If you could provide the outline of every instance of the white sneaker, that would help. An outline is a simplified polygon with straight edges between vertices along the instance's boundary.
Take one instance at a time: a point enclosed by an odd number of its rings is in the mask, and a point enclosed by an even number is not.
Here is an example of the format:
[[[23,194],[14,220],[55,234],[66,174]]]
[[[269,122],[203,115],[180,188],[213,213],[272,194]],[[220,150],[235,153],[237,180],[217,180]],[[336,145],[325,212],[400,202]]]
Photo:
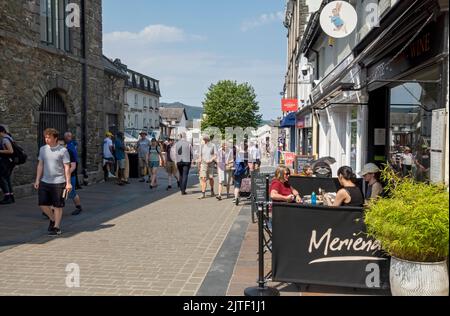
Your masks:
[[[109,173],[108,177],[111,178],[116,178],[116,176],[114,174],[110,173]]]

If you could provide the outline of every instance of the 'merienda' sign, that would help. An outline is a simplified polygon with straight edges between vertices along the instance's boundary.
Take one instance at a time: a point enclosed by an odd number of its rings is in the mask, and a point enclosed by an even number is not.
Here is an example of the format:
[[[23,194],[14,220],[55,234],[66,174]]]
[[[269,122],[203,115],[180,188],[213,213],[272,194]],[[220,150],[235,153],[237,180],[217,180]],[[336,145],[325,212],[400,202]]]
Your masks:
[[[317,251],[322,255],[323,253],[323,258],[316,259],[309,262],[309,264],[328,262],[347,261],[355,261],[370,260],[377,261],[386,260],[388,259],[373,256],[369,256],[376,251],[381,251],[381,244],[377,241],[360,237],[358,239],[356,232],[352,235],[356,238],[348,238],[340,239],[342,238],[332,236],[333,230],[331,227],[318,239],[316,230],[312,231],[308,252],[313,254],[313,251]],[[361,255],[343,256],[342,253],[346,251],[361,252]],[[334,256],[329,257],[332,253]]]

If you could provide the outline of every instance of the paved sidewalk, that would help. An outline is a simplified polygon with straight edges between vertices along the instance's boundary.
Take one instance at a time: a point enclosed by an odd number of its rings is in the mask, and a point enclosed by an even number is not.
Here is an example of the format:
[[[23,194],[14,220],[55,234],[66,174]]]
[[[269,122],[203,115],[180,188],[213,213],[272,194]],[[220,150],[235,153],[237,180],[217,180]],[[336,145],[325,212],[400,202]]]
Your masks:
[[[228,200],[219,202],[214,198],[198,201],[198,180],[195,175],[191,179],[190,194],[183,197],[176,190],[166,192],[165,172],[160,171],[160,186],[155,190],[149,190],[148,185],[135,181],[124,188],[111,183],[94,185],[79,191],[85,211],[78,217],[69,215],[73,209],[69,200],[62,226],[63,235],[55,239],[46,236],[47,220],[43,219],[36,205],[36,197],[25,198],[12,206],[2,207],[0,213],[0,295],[182,295],[191,296],[196,294],[240,210]],[[70,288],[66,287],[66,266],[74,262],[80,266],[80,288]]]

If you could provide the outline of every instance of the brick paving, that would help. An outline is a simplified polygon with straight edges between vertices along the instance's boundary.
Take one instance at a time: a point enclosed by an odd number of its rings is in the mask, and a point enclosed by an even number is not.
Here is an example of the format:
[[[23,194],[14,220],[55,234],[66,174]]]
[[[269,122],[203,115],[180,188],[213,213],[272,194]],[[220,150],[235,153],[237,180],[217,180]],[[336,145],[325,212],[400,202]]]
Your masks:
[[[80,217],[69,216],[72,206],[70,201],[62,225],[63,235],[55,239],[46,236],[47,221],[40,218],[40,213],[35,205],[36,197],[26,198],[12,206],[2,209],[2,224],[0,262],[0,295],[173,295],[192,296],[197,292],[240,209],[227,200],[220,202],[213,198],[198,201],[198,184],[190,188],[191,194],[183,197],[178,193],[165,191],[165,182],[161,178],[159,187],[152,191],[145,184],[136,182],[123,188],[110,183],[96,185],[79,191],[85,210]],[[80,268],[80,288],[70,288],[66,287],[66,265],[76,263]],[[9,227],[7,232],[3,231],[3,227]]]

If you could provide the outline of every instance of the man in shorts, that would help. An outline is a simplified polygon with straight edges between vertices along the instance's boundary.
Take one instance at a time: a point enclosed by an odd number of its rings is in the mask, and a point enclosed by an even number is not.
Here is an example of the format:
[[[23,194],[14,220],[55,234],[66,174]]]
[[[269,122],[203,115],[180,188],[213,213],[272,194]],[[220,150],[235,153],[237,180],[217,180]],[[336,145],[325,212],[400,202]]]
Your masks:
[[[113,154],[114,148],[113,142],[112,140],[113,134],[110,132],[106,132],[106,137],[103,142],[103,164],[105,171],[105,182],[110,178],[115,178],[114,172],[114,165],[115,163]]]
[[[147,138],[147,134],[148,135],[146,131],[141,131],[140,136],[140,138],[137,143],[137,147],[139,162],[139,169],[141,180],[138,182],[146,182],[146,176],[148,179],[148,172],[149,154],[150,140]]]
[[[215,196],[214,191],[214,162],[217,157],[217,151],[215,145],[210,142],[210,138],[207,134],[203,138],[204,143],[201,147],[200,152],[199,167],[200,169],[199,174],[201,181],[201,185],[202,195],[198,198],[204,200],[206,192],[207,180],[208,178],[210,183],[211,189],[211,196],[213,197]]]
[[[75,146],[71,145],[73,142],[73,136],[71,132],[66,132],[64,135],[64,141],[66,145],[66,149],[68,150],[70,158],[70,163],[71,179],[72,189],[68,197],[70,199],[74,202],[76,209],[72,213],[73,216],[79,215],[82,211],[81,201],[79,196],[76,191],[77,176],[78,156],[77,151]]]
[[[174,160],[175,159],[176,161],[176,155],[174,151],[175,149],[174,143],[174,139],[173,138],[169,138],[168,143],[166,147],[166,163],[165,165],[166,171],[168,175],[168,185],[167,190],[170,190],[172,187],[172,176],[175,178],[178,184],[178,188],[180,183],[178,173],[177,166]]]
[[[114,144],[115,152],[115,157],[117,162],[118,170],[118,177],[117,184],[122,186],[126,184],[125,177],[125,166],[126,168],[125,153],[124,134],[121,132],[117,132],[116,137]]]
[[[72,189],[70,167],[71,166],[69,153],[66,148],[58,144],[59,131],[50,128],[44,131],[45,145],[40,148],[37,169],[36,179],[34,185],[38,192],[39,205],[41,209],[50,219],[50,223],[48,228],[49,236],[57,236],[61,234],[61,222],[66,199]]]

